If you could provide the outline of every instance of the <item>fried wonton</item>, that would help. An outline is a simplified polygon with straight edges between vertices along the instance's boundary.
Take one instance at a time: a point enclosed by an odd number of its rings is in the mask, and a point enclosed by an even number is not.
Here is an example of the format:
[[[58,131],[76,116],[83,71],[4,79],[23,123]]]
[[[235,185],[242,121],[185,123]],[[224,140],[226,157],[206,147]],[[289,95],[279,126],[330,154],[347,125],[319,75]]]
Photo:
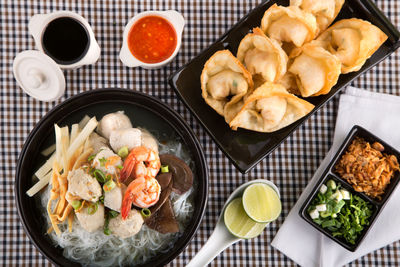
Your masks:
[[[286,72],[287,62],[288,58],[286,54],[280,46],[275,40],[269,38],[262,32],[260,28],[254,28],[252,33],[247,34],[240,43],[238,48],[237,57],[244,65],[251,74],[252,74],[254,82],[259,81],[261,84],[267,81],[274,82],[282,78],[282,77]]]
[[[274,4],[265,12],[261,22],[261,29],[268,37],[276,40],[281,44],[287,44],[299,47],[315,38],[317,33],[317,25],[316,18],[310,13],[306,12],[295,6],[284,7]]]
[[[201,76],[201,80],[202,96],[208,105],[210,106],[221,115],[225,117],[226,122],[229,122],[239,111],[243,104],[243,97],[249,92],[253,90],[253,83],[251,74],[247,71],[240,61],[228,50],[221,50],[212,55],[205,64]]]
[[[360,69],[368,58],[372,56],[375,51],[386,41],[387,35],[377,27],[366,21],[359,19],[354,18],[350,19],[346,19],[338,21],[324,32],[316,39],[320,46],[339,58],[342,64],[341,71],[343,74],[356,71]]]
[[[319,46],[312,42],[292,51],[291,55],[290,55],[292,62],[288,70],[288,76],[294,78],[299,93],[304,97],[323,95],[329,93],[331,89],[337,82],[341,69],[341,64],[338,58]],[[288,91],[294,92],[292,89]]]
[[[297,6],[303,10],[313,14],[316,18],[317,23],[319,32],[324,31],[333,21],[336,17],[340,11],[344,3],[344,0],[290,0],[290,6]]]
[[[288,93],[282,85],[274,83],[266,82],[255,90],[246,100],[242,109],[241,110],[230,123],[230,127],[235,130],[240,127],[246,129],[261,132],[273,132],[283,128],[289,125],[308,114],[315,106],[310,103],[301,99],[292,94]]]

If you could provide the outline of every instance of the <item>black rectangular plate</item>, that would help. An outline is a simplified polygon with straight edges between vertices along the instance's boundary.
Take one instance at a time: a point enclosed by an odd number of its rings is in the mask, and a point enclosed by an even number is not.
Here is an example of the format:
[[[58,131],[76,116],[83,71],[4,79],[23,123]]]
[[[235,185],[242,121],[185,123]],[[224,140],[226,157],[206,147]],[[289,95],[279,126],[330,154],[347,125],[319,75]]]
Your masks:
[[[327,95],[307,98],[308,101],[315,105],[315,109],[305,117],[278,131],[271,133],[262,133],[241,129],[234,131],[230,129],[224,118],[207,105],[201,95],[200,76],[205,63],[217,50],[228,49],[235,55],[241,39],[255,27],[259,26],[264,13],[274,3],[285,6],[289,4],[288,0],[273,0],[263,2],[244,17],[219,39],[171,76],[168,81],[177,94],[188,108],[200,122],[220,148],[241,173],[246,173],[268,155],[313,114],[343,88],[356,78],[380,62],[396,50],[400,45],[399,39],[400,33],[371,0],[346,0],[344,5],[337,19],[356,17],[369,21],[385,32],[389,38],[379,49],[364,65],[359,71],[339,76],[338,82]]]
[[[400,152],[395,149],[378,137],[360,126],[355,125],[350,131],[345,140],[339,149],[323,174],[307,198],[299,211],[299,215],[310,224],[325,235],[347,249],[354,252],[362,242],[386,204],[395,189],[399,183],[400,179],[400,172],[397,171],[387,187],[381,200],[373,199],[361,192],[356,192],[348,182],[335,173],[334,168],[336,164],[340,159],[354,139],[356,137],[360,137],[372,144],[374,142],[379,142],[383,145],[385,149],[383,153],[396,156],[399,161],[400,159]],[[357,240],[356,244],[352,245],[345,242],[344,240],[337,237],[333,237],[329,231],[324,229],[313,221],[307,212],[308,207],[317,194],[321,185],[329,179],[333,179],[343,185],[343,187],[354,195],[357,195],[372,205],[374,209],[373,213],[370,219],[370,225],[365,228]]]

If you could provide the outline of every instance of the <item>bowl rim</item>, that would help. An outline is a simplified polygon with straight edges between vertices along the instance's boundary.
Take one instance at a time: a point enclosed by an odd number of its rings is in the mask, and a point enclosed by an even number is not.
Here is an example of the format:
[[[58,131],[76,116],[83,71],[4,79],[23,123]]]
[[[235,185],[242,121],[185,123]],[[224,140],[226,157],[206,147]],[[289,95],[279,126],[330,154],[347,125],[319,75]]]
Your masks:
[[[58,258],[53,255],[49,255],[43,245],[35,240],[31,232],[33,230],[29,225],[27,218],[23,212],[22,198],[25,197],[25,193],[20,191],[21,181],[21,166],[26,159],[26,152],[30,146],[41,126],[56,112],[61,110],[81,97],[92,95],[98,95],[99,93],[108,94],[126,94],[135,95],[139,97],[146,98],[175,118],[175,122],[188,134],[196,149],[195,154],[199,160],[200,166],[197,166],[198,172],[202,175],[203,187],[203,191],[199,192],[198,191],[200,202],[196,208],[199,212],[195,221],[192,217],[192,224],[189,223],[183,233],[188,230],[187,234],[183,234],[179,239],[184,238],[180,247],[176,250],[170,249],[162,265],[167,264],[177,257],[187,247],[199,228],[204,216],[208,201],[209,183],[209,168],[201,145],[196,135],[184,119],[173,109],[168,105],[155,97],[141,92],[129,89],[125,89],[114,87],[106,87],[82,92],[71,97],[57,105],[49,111],[39,120],[26,138],[18,158],[15,175],[14,192],[14,200],[16,204],[19,220],[23,227],[25,233],[33,244],[43,256],[53,264],[59,266]],[[177,126],[167,122],[172,129],[177,130]],[[149,261],[141,264],[141,265],[149,263],[155,259],[150,259]],[[160,112],[153,111],[158,117]],[[66,258],[68,261],[72,261]]]

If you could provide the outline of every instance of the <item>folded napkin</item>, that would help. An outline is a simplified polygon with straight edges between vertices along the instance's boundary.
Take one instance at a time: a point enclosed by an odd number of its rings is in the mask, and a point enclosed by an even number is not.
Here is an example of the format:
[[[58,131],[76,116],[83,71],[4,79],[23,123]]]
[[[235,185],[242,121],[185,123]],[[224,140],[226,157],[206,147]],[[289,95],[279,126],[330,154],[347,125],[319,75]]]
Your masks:
[[[400,150],[400,97],[384,94],[369,92],[352,87],[347,87],[345,94],[341,95],[336,125],[333,145],[325,158],[282,225],[273,240],[271,245],[302,266],[321,266],[325,267],[342,266],[364,255],[400,239],[400,215],[398,211],[400,200],[400,189],[396,189],[367,236],[355,252],[348,251],[316,230],[299,216],[299,210],[347,135],[351,128],[357,124],[367,129],[395,148]]]

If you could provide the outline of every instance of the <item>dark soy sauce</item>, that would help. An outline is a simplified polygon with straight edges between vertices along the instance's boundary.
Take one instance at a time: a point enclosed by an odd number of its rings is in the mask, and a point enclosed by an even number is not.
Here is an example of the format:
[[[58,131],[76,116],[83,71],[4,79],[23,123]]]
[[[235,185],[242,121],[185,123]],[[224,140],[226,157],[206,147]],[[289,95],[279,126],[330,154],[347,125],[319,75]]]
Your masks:
[[[43,34],[42,41],[42,45],[45,52],[47,54],[51,57],[59,64],[65,65],[74,63],[78,61],[86,54],[89,44],[89,36],[85,27],[78,21],[69,17],[63,17],[52,20],[47,26]]]

